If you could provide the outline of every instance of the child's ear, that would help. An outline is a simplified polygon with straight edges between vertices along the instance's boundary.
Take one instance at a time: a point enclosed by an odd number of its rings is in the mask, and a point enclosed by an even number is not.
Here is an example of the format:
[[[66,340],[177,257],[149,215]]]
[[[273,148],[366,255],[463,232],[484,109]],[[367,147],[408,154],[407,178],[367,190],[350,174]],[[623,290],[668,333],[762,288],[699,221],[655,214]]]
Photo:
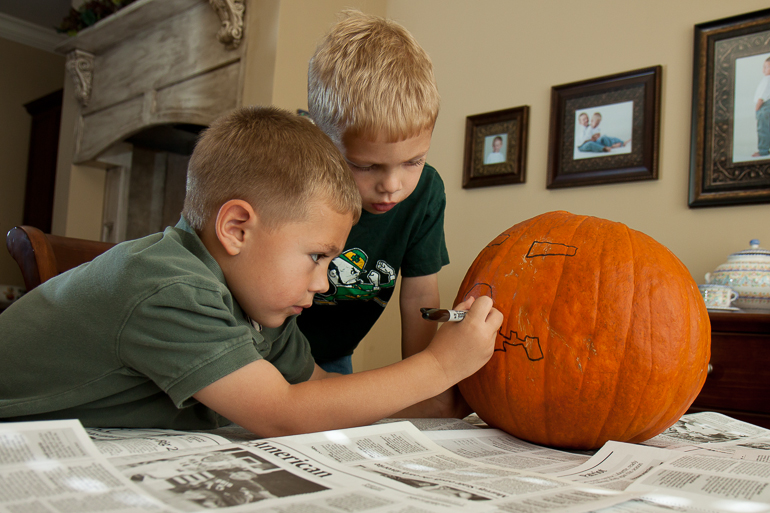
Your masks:
[[[227,253],[232,256],[239,254],[244,245],[252,235],[258,221],[257,214],[249,203],[243,200],[237,199],[232,199],[223,204],[219,210],[215,223],[215,231],[218,239]]]

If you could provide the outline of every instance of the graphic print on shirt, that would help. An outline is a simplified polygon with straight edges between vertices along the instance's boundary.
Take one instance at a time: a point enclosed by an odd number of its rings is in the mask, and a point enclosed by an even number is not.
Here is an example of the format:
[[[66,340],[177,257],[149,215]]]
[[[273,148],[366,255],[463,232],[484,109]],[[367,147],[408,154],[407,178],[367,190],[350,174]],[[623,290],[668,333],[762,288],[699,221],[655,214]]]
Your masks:
[[[314,304],[334,305],[339,301],[350,300],[375,300],[384,307],[386,303],[377,298],[378,293],[384,288],[394,288],[396,281],[396,273],[394,268],[384,260],[378,260],[373,269],[367,270],[368,257],[364,251],[358,248],[350,248],[332,260],[328,273],[330,288],[326,293],[315,294]]]

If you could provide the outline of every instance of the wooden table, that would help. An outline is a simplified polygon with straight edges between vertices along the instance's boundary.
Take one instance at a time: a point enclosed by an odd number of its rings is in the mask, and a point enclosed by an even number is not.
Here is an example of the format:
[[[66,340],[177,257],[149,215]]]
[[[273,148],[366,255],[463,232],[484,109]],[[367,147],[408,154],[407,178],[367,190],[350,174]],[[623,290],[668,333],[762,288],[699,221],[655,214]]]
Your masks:
[[[712,339],[710,371],[702,390],[688,412],[715,411],[770,429],[770,313],[726,312],[709,312],[712,330]]]

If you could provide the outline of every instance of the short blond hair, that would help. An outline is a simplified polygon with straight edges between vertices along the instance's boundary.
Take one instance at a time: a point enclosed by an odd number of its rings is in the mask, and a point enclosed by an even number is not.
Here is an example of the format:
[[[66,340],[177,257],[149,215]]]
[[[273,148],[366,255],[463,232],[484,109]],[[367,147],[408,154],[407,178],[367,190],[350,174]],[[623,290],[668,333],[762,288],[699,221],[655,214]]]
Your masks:
[[[316,124],[339,146],[344,135],[362,136],[372,140],[384,139],[388,142],[396,142],[433,129],[438,114],[440,99],[430,58],[409,32],[399,24],[387,19],[347,9],[318,46],[309,64],[308,85],[308,111]]]
[[[232,199],[247,200],[268,226],[274,227],[286,222],[306,220],[312,202],[324,201],[339,213],[350,213],[356,223],[361,213],[361,197],[342,155],[329,138],[309,120],[280,109],[269,107],[243,107],[221,117],[202,133],[189,161],[183,216],[198,233],[215,217],[223,204]]]

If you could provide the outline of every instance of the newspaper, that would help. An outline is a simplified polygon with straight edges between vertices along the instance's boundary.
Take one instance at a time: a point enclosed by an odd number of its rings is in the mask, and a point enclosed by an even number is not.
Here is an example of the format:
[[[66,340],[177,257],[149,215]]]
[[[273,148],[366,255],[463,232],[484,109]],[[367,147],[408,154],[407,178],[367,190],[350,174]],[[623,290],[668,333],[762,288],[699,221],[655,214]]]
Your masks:
[[[178,511],[195,511],[224,508],[231,511],[310,512],[338,512],[376,509],[385,512],[425,512],[448,511],[447,503],[414,494],[394,494],[392,488],[380,485],[375,479],[352,472],[341,465],[331,465],[298,446],[278,438],[256,440],[238,444],[219,445],[196,449],[144,455],[121,456],[110,460],[121,473],[138,483],[153,496]],[[466,505],[459,501],[451,505],[462,509]]]
[[[599,511],[603,513],[662,513],[671,511],[709,513],[770,513],[770,431],[714,413],[686,414],[674,427],[643,444],[609,442],[597,452],[561,451],[527,443],[477,422],[427,420],[386,422],[366,427],[263,440],[237,426],[206,432],[190,432],[155,429],[85,429],[76,421],[0,423],[0,512],[27,513],[122,511],[177,512],[227,508],[228,512],[250,511],[292,513],[487,511],[535,513]]]
[[[390,482],[391,486],[405,494],[415,490],[442,497],[444,502],[456,507],[463,501],[471,501],[493,507],[500,511],[522,511],[533,513],[560,511],[573,513],[591,511],[623,502],[638,495],[581,484],[537,473],[475,461],[452,452],[435,443],[408,421],[394,424],[378,425],[335,432],[318,433],[284,438],[294,445],[300,445],[315,451],[319,456],[354,469],[379,476]],[[470,431],[454,431],[464,436]]]
[[[559,475],[563,478],[613,489],[641,492],[641,496],[627,503],[610,508],[612,512],[631,511],[650,511],[668,510],[710,512],[757,512],[770,511],[770,462],[754,459],[738,459],[721,454],[670,450],[641,445],[607,442],[591,459],[571,471]]]
[[[641,496],[628,502],[608,508],[604,513],[681,511],[747,513],[770,511],[770,431],[714,412],[684,415],[673,427],[640,445],[615,442],[608,442],[590,459],[577,468],[557,474],[562,478],[612,489],[642,492]]]
[[[708,455],[720,455],[734,458],[770,462],[770,430],[731,418],[725,415],[713,412],[703,412],[683,416],[676,424],[660,435],[643,443],[647,445],[675,450]]]
[[[124,456],[136,454],[145,454],[159,452],[169,452],[206,447],[214,445],[224,445],[232,443],[229,438],[212,433],[202,432],[192,432],[158,429],[129,429],[107,428],[88,428],[87,434],[100,452],[108,457]],[[238,429],[239,435],[242,430]]]
[[[429,438],[442,447],[457,455],[472,459],[476,462],[500,466],[513,469],[525,470],[555,475],[560,471],[572,469],[589,459],[590,455],[583,452],[569,452],[543,447],[520,440],[498,429],[480,429],[469,431],[434,431],[425,433]]]
[[[0,511],[12,513],[78,512],[91,511],[132,512],[164,512],[169,511],[162,502],[152,497],[117,471],[96,448],[77,420],[62,421],[11,423],[0,423]]]

